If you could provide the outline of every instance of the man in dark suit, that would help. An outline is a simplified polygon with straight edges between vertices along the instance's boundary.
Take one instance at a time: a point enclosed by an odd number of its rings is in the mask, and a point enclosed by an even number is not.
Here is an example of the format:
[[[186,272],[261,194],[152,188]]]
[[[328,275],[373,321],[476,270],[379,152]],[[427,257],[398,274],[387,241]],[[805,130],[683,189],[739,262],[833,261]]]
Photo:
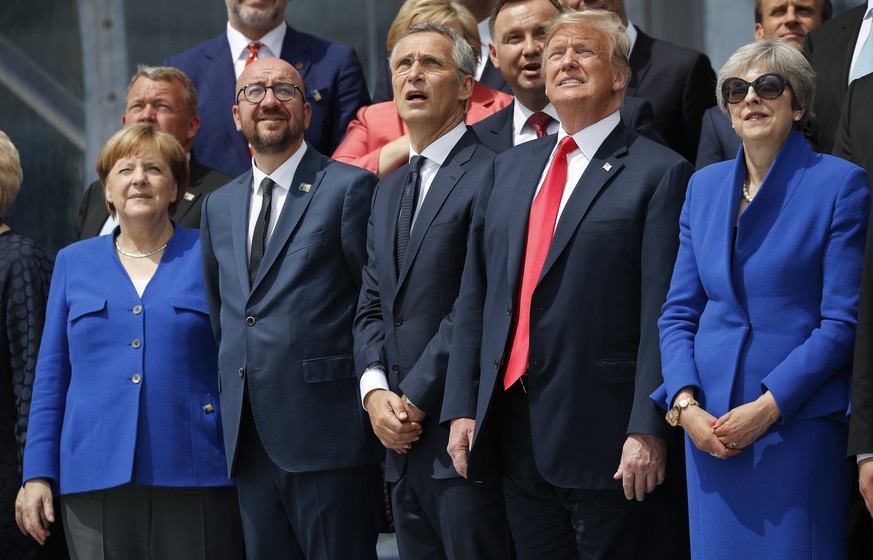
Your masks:
[[[478,81],[489,88],[511,93],[510,85],[505,80],[502,74],[494,65],[489,56],[489,45],[493,38],[489,23],[489,17],[495,4],[495,0],[455,0],[460,4],[466,7],[473,15],[478,23],[481,46],[481,50],[479,54],[479,60],[474,77]]]
[[[545,94],[545,86],[541,72],[543,40],[545,30],[551,22],[564,9],[558,0],[498,0],[489,20],[491,30],[490,57],[494,65],[504,76],[516,99],[512,104],[474,125],[473,129],[483,144],[498,153],[524,142],[544,135],[556,133],[560,128],[557,113]],[[620,115],[625,125],[639,133],[661,142],[661,138],[653,126],[653,112],[650,104],[642,99],[626,97],[620,110]],[[535,127],[536,122],[545,123]]]
[[[580,9],[606,9],[614,12],[621,18],[631,42],[630,66],[631,75],[627,90],[628,95],[643,98],[650,102],[654,110],[655,128],[669,146],[693,163],[696,157],[703,114],[708,108],[715,105],[715,74],[707,56],[699,52],[648,36],[636,26],[629,24],[623,0],[565,0],[565,4],[574,4]]]
[[[451,423],[449,452],[458,471],[472,480],[500,469],[509,520],[519,558],[675,558],[689,555],[667,539],[670,516],[666,514],[663,488],[655,488],[664,481],[667,427],[648,394],[661,383],[657,322],[670,280],[678,242],[678,219],[692,166],[674,151],[624,128],[617,113],[628,81],[628,42],[617,15],[600,10],[560,14],[545,36],[545,89],[560,117],[562,130],[556,135],[522,144],[496,157],[493,187],[487,205],[477,204],[460,294],[454,308],[454,327],[441,420]]]
[[[237,132],[232,116],[234,84],[247,63],[258,58],[279,57],[291,64],[307,83],[305,97],[311,108],[311,123],[305,134],[306,141],[321,153],[330,154],[338,146],[357,110],[370,101],[361,65],[353,49],[294,29],[284,22],[284,13],[289,0],[272,0],[265,2],[250,0],[226,0],[229,24],[226,33],[199,45],[186,52],[169,57],[164,63],[182,69],[196,85],[200,96],[199,113],[203,119],[202,130],[195,140],[193,154],[204,164],[235,177],[251,167],[251,156],[245,137]]]
[[[464,125],[465,106],[472,92],[475,55],[468,42],[447,27],[437,24],[418,24],[409,29],[397,43],[392,56],[394,97],[399,115],[409,129],[412,161],[381,181],[374,196],[367,237],[368,263],[364,271],[355,327],[355,358],[363,399],[374,431],[387,449],[385,478],[392,486],[393,515],[400,555],[405,558],[508,558],[509,552],[502,492],[498,480],[477,484],[458,476],[447,453],[448,430],[439,423],[452,325],[449,315],[458,292],[465,257],[468,228],[480,189],[491,186],[493,153],[479,144],[475,134]],[[442,62],[429,67],[427,60]]]
[[[756,40],[765,39],[780,39],[801,51],[805,36],[813,29],[830,19],[832,12],[832,0],[756,0],[754,11],[755,26],[754,31]],[[736,157],[741,141],[733,129],[730,118],[716,105],[706,110],[703,118],[696,162],[697,169]]]
[[[189,154],[195,137],[201,125],[197,112],[197,91],[189,79],[176,68],[141,66],[131,80],[128,87],[125,112],[121,120],[122,126],[145,122],[151,123],[153,127],[174,136]],[[172,218],[184,227],[199,228],[202,201],[206,194],[227,183],[232,178],[205,166],[190,156],[190,176],[187,190]],[[103,185],[98,181],[94,181],[85,192],[74,227],[73,242],[111,232],[117,224],[116,219],[110,217],[105,201]]]
[[[873,177],[873,107],[869,104],[873,96],[873,74],[869,74],[852,82],[849,86],[843,106],[843,110],[837,127],[833,154],[856,164],[864,168],[869,177]]]
[[[264,58],[249,64],[237,84],[238,100],[233,109],[234,122],[249,141],[254,153],[252,169],[210,195],[204,203],[201,234],[207,302],[219,346],[219,373],[225,446],[230,473],[237,481],[247,555],[250,560],[281,558],[374,560],[381,504],[380,450],[360,404],[353,361],[352,326],[366,253],[366,226],[376,177],[369,172],[330,160],[302,140],[310,118],[310,107],[303,97],[304,82],[292,66],[279,58]]]
[[[813,117],[806,133],[816,150],[823,153],[831,153],[834,147],[835,133],[845,97],[860,49],[870,32],[869,26],[865,27],[868,35],[861,35],[862,25],[865,16],[873,7],[873,0],[846,11],[808,34],[804,43],[804,49],[816,73],[816,94],[813,103]]]

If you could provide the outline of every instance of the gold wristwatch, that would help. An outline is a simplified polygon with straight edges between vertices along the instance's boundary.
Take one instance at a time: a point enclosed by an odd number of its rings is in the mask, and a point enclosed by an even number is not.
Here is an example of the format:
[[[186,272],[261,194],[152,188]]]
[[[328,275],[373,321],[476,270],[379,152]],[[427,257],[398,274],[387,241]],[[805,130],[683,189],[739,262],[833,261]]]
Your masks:
[[[689,406],[698,406],[699,402],[693,398],[688,398],[686,399],[682,399],[673,406],[666,414],[666,420],[669,425],[673,427],[679,426],[680,413]]]

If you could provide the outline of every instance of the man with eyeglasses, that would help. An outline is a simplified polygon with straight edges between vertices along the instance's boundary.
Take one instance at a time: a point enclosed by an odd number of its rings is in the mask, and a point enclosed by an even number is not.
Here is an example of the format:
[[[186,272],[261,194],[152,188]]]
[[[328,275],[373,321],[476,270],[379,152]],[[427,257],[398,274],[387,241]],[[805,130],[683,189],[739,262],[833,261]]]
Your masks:
[[[831,18],[832,10],[831,0],[756,0],[754,11],[754,27],[755,39],[778,39],[784,41],[799,50],[803,49],[803,41],[808,33]],[[733,129],[730,119],[718,106],[710,108],[704,113],[699,144],[697,153],[696,168],[700,169],[711,164],[735,158],[742,142]]]
[[[466,242],[475,205],[482,190],[491,187],[493,153],[479,143],[475,133],[464,124],[465,106],[472,92],[476,57],[468,42],[446,26],[430,23],[412,26],[396,44],[390,58],[395,105],[410,133],[409,163],[382,180],[376,190],[368,230],[368,263],[365,269],[355,325],[355,355],[363,403],[370,416],[372,428],[387,450],[385,478],[390,484],[398,547],[402,559],[451,558],[510,558],[508,533],[499,479],[477,484],[458,476],[447,453],[448,429],[439,423],[452,325],[450,314],[459,289],[466,252]]]
[[[248,559],[304,558],[308,560],[375,559],[382,498],[380,463],[382,454],[359,402],[352,352],[352,323],[366,257],[366,228],[376,176],[366,171],[330,160],[303,140],[311,115],[302,78],[290,64],[276,57],[256,60],[244,70],[236,86],[235,123],[252,147],[251,169],[211,195],[204,202],[201,235],[207,301],[218,344],[223,429],[230,475],[236,478]]]

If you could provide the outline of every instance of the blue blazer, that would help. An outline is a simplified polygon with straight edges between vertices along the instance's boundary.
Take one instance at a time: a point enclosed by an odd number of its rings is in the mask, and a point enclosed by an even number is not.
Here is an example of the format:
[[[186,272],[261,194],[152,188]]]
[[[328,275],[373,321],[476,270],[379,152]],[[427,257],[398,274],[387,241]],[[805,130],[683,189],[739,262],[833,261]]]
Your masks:
[[[566,488],[617,489],[621,486],[613,477],[627,433],[668,434],[662,414],[647,397],[662,382],[656,321],[668,287],[678,241],[676,234],[682,195],[693,169],[679,154],[618,124],[596,152],[562,212],[531,303],[530,350],[528,389],[534,461],[546,482]],[[476,429],[469,459],[469,477],[476,479],[493,472],[490,452],[498,435],[493,404],[500,392],[520,283],[530,208],[538,182],[551,157],[557,134],[516,146],[495,158],[494,184],[486,208],[477,207],[458,301],[441,419],[476,418]]]
[[[355,358],[357,371],[361,374],[370,363],[379,362],[386,367],[390,390],[405,395],[426,414],[421,439],[414,445],[424,451],[411,454],[386,453],[386,481],[397,482],[408,461],[422,461],[421,471],[438,478],[458,477],[446,450],[449,430],[439,424],[452,326],[449,315],[459,291],[466,251],[466,242],[475,204],[481,189],[491,186],[493,152],[479,145],[475,134],[468,128],[438,172],[416,217],[403,267],[398,276],[395,255],[397,224],[408,163],[381,181],[374,196],[367,238],[368,263],[365,269],[355,325]]]
[[[252,179],[251,170],[205,198],[202,210],[201,236],[206,291],[213,328],[219,343],[219,376],[228,466],[234,467],[245,390],[265,450],[276,465],[292,473],[345,468],[378,463],[383,453],[361,404],[353,359],[352,327],[366,254],[366,228],[376,176],[367,171],[328,159],[309,146],[298,166],[289,193],[267,245],[265,254],[253,284],[249,279],[247,242]]]
[[[699,145],[697,151],[696,168],[701,169],[711,164],[731,160],[736,157],[738,151],[743,143],[733,128],[730,118],[725,115],[718,106],[708,108],[703,116]]]
[[[72,244],[58,253],[50,289],[45,327],[38,361],[24,461],[24,481],[43,476],[52,480],[61,495],[110,488],[130,482],[135,471],[136,484],[185,487],[229,485],[221,439],[221,426],[216,369],[217,350],[211,331],[204,290],[198,233],[177,225],[156,272],[140,298],[117,257],[112,234]]]
[[[696,173],[690,182],[681,218],[680,247],[670,290],[660,321],[664,384],[653,397],[665,407],[685,385],[695,387],[701,404],[716,417],[737,406],[754,400],[769,388],[779,407],[783,422],[832,415],[845,417],[849,403],[851,363],[869,207],[868,185],[865,171],[843,160],[813,152],[800,132],[791,132],[754,199],[740,217],[734,240],[739,201],[746,170],[743,150],[733,161],[712,165]]]
[[[330,42],[287,26],[280,57],[294,66],[304,81],[307,101],[312,109],[310,124],[305,133],[306,141],[323,153],[332,153],[343,138],[347,127],[359,108],[370,103],[362,67],[352,47]],[[163,64],[179,68],[192,80],[198,91],[198,113],[202,120],[202,125],[195,139],[192,151],[197,160],[206,166],[236,178],[251,168],[251,157],[246,140],[236,128],[231,111],[236,99],[236,81],[229,44],[224,33],[185,52],[167,58]]]

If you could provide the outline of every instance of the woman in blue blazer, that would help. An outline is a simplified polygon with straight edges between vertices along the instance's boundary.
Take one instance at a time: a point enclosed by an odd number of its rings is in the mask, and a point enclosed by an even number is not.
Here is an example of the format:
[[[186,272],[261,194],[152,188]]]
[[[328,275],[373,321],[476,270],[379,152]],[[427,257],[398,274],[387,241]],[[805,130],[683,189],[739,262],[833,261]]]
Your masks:
[[[111,215],[117,214],[119,224],[114,233],[73,244],[59,253],[50,289],[43,340],[38,359],[23,470],[24,490],[17,505],[19,526],[42,544],[53,520],[51,496],[59,493],[72,558],[171,559],[242,558],[241,528],[235,490],[227,476],[221,432],[217,372],[217,350],[207,312],[202,275],[198,232],[173,224],[169,219],[184,194],[189,174],[185,152],[173,137],[142,124],[128,127],[113,136],[99,154],[97,167]]]
[[[666,420],[685,429],[692,557],[709,560],[744,558],[836,559],[846,557],[846,514],[849,492],[849,465],[845,460],[851,360],[869,204],[868,181],[862,169],[841,160],[813,152],[800,133],[814,95],[814,72],[802,55],[793,48],[778,41],[760,41],[740,48],[719,72],[718,100],[744,144],[736,159],[706,167],[691,177],[680,222],[680,247],[670,290],[659,322],[664,384],[652,397],[669,409]]]

